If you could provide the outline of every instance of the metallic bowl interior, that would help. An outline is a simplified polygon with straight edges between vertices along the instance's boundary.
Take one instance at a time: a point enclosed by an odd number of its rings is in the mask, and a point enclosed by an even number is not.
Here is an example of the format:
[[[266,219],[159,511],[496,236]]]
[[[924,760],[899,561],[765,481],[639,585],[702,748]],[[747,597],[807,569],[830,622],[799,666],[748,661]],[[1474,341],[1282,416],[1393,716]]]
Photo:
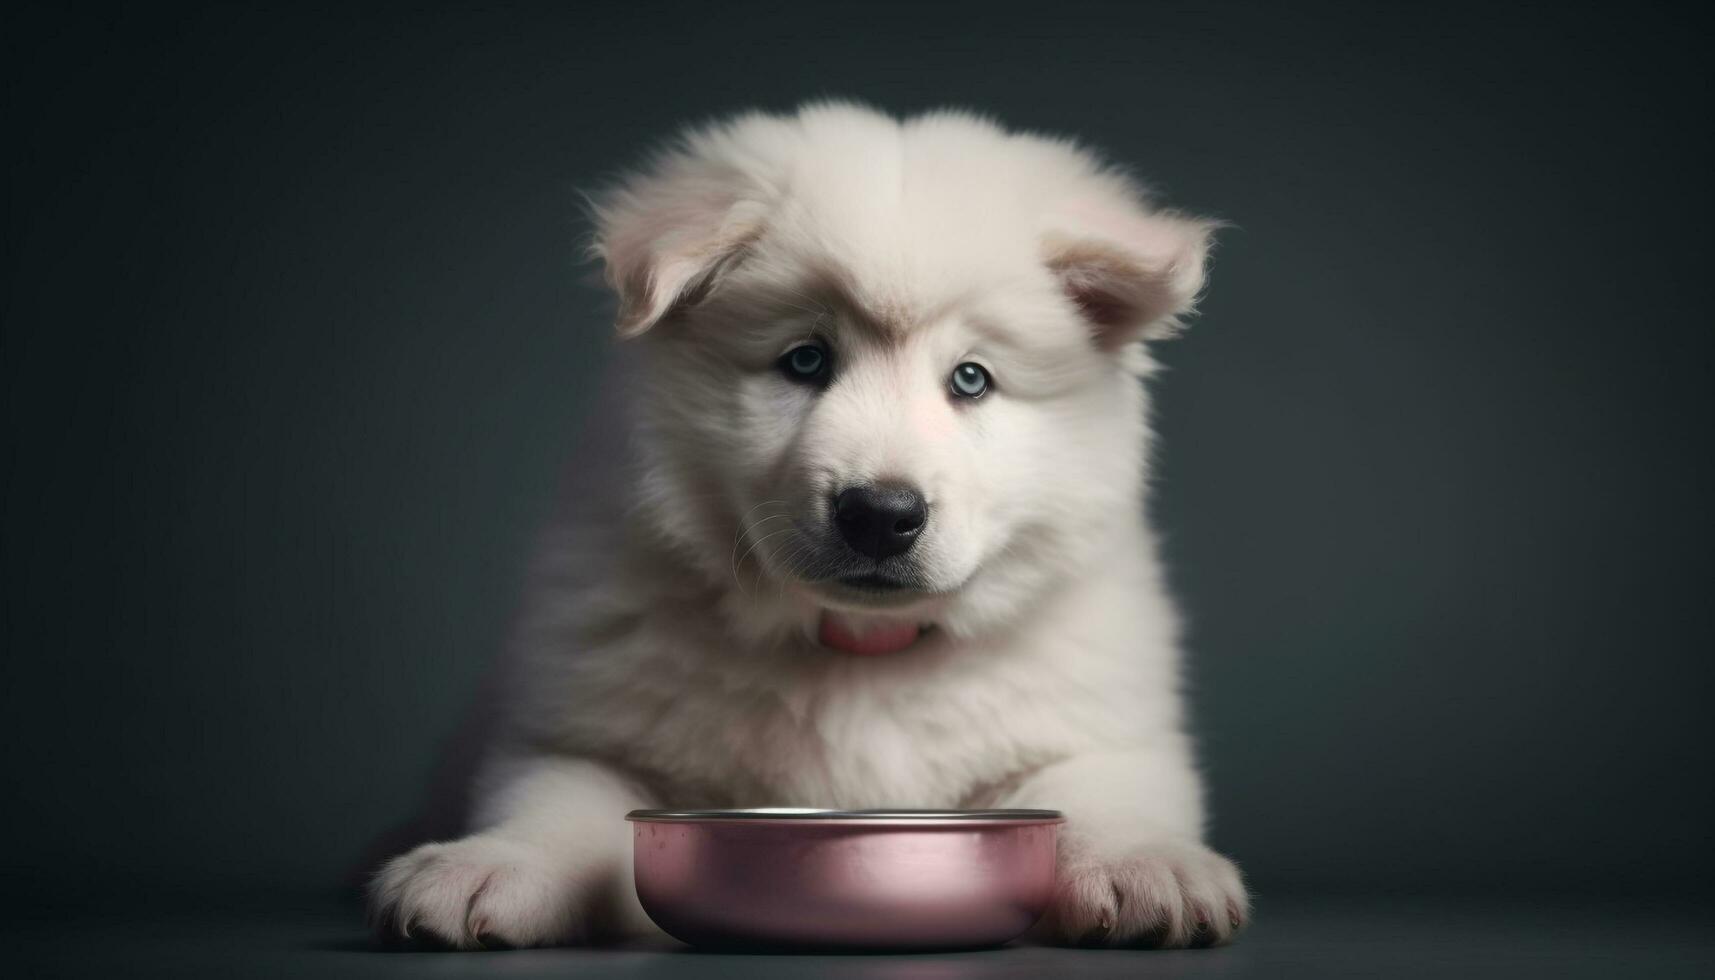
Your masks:
[[[636,892],[646,912],[668,934],[691,945],[716,948],[951,949],[997,946],[1025,934],[1046,909],[1053,894],[1060,812],[1047,810],[823,810],[774,808],[742,810],[632,811]]]

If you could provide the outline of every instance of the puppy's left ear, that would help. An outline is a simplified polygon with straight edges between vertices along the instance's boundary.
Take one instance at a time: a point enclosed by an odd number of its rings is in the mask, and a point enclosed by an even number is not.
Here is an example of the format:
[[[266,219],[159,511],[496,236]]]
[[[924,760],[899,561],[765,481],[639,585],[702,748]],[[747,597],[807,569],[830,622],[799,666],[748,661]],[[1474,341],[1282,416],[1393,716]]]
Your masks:
[[[762,206],[756,201],[747,201],[739,190],[741,183],[730,174],[699,172],[695,161],[679,157],[592,202],[597,231],[591,252],[605,263],[605,278],[619,298],[617,329],[623,339],[643,334],[674,310],[704,296],[762,228]]]
[[[1044,239],[1045,259],[1066,293],[1090,325],[1094,339],[1103,350],[1114,351],[1137,339],[1164,339],[1177,333],[1204,286],[1208,252],[1219,222],[1167,212],[1153,212],[1130,200],[1104,208],[1081,206],[1064,210]]]

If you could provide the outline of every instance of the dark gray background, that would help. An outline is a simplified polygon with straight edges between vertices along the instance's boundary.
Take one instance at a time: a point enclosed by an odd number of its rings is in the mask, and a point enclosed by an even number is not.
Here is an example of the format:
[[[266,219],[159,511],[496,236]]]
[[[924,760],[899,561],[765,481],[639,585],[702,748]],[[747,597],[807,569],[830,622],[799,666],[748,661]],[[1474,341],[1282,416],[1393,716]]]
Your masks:
[[[1162,355],[1157,513],[1192,630],[1191,680],[1220,846],[1247,867],[1262,898],[1304,892],[1635,896],[1638,903],[1705,889],[1711,874],[1711,491],[1710,83],[1707,32],[1663,6],[1617,5],[1054,4],[1028,7],[764,3],[435,12],[260,9],[6,14],[5,377],[2,724],[9,830],[0,840],[7,895],[40,910],[247,891],[308,895],[340,888],[374,836],[410,816],[505,635],[530,537],[553,499],[579,430],[608,341],[608,304],[580,263],[579,188],[599,184],[684,120],[846,94],[901,113],[945,104],[978,107],[1016,126],[1078,134],[1153,179],[1173,203],[1228,219],[1202,318]]]

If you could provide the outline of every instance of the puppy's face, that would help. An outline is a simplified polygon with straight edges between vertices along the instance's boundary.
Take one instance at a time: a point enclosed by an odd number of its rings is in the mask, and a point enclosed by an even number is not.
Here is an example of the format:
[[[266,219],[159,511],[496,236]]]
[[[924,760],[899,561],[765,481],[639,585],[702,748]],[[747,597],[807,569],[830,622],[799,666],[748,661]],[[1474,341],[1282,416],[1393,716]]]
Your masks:
[[[935,627],[966,636],[1002,624],[1053,579],[1098,556],[1103,539],[1140,512],[1145,407],[1138,372],[1148,364],[1137,338],[1181,312],[1199,287],[1207,225],[1150,213],[1109,179],[1076,170],[1087,181],[1045,196],[986,144],[1013,139],[978,123],[948,119],[924,179],[903,196],[869,169],[911,139],[911,130],[866,114],[848,121],[862,136],[805,132],[789,168],[798,176],[759,203],[743,192],[708,196],[709,161],[688,155],[683,174],[658,174],[632,197],[643,223],[692,184],[702,203],[717,199],[700,230],[686,230],[690,203],[665,208],[679,224],[638,233],[608,213],[604,248],[626,307],[622,327],[644,335],[650,356],[643,410],[651,453],[646,497],[658,521],[740,597],[847,653],[882,653],[910,646]],[[655,253],[640,273],[615,260],[628,233],[693,242],[691,260]],[[1028,158],[1041,145],[1008,148]]]

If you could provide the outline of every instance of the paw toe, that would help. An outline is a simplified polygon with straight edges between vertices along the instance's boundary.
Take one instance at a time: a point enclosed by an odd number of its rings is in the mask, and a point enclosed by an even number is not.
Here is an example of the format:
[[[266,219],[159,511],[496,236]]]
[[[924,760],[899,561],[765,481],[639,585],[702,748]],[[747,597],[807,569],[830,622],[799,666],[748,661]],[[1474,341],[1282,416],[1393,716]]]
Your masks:
[[[538,945],[564,938],[548,924],[566,921],[570,916],[562,896],[554,894],[539,860],[524,846],[502,841],[472,838],[452,844],[428,844],[387,864],[377,876],[371,890],[371,923],[381,940],[431,947],[464,949]]]
[[[1062,868],[1056,899],[1045,922],[1049,934],[1060,941],[1080,945],[1163,947],[1211,946],[1225,943],[1245,924],[1249,904],[1236,869],[1224,858],[1196,845],[1174,845],[1146,849],[1117,860],[1078,862]]]

